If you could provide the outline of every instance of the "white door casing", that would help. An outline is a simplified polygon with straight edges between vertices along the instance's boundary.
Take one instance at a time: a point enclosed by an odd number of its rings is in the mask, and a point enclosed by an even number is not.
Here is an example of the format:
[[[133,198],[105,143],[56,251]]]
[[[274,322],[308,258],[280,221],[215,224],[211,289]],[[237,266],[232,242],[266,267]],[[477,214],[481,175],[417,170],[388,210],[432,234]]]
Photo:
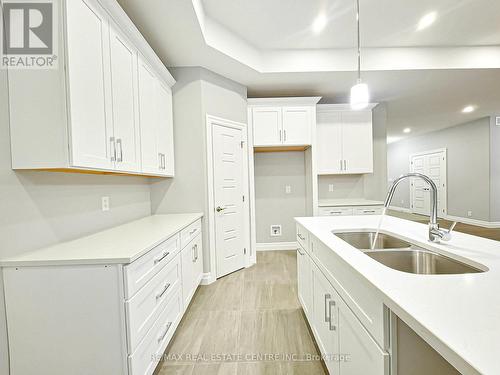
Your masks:
[[[441,218],[447,215],[447,154],[446,149],[424,152],[416,154],[410,156],[410,171],[423,174],[430,177],[435,183],[438,189],[438,214]],[[421,179],[411,179],[410,188],[410,199],[412,212],[424,215],[428,215],[430,211],[430,190],[428,185]]]
[[[208,211],[210,246],[211,272],[215,272],[215,277],[220,277],[244,267],[249,263],[250,227],[250,208],[248,200],[248,175],[247,130],[246,125],[207,115],[207,143],[208,165]]]

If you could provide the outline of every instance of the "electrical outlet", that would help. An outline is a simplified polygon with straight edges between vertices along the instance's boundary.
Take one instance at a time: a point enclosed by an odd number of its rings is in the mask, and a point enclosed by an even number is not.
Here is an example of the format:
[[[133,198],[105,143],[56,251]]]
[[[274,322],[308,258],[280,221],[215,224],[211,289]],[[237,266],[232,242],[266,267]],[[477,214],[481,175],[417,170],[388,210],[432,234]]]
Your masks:
[[[328,190],[329,192],[333,192],[334,190],[334,185],[333,184],[329,184],[328,186]]]
[[[271,225],[270,230],[270,235],[273,237],[281,236],[282,234],[282,226],[280,225]]]
[[[472,217],[473,216],[473,212],[472,211],[468,211],[467,215],[469,216],[467,217]]]
[[[290,185],[286,185],[285,188],[285,193],[287,194],[291,194],[291,187]]]
[[[101,208],[103,212],[111,210],[110,209],[110,198],[107,196],[103,196],[101,200]]]

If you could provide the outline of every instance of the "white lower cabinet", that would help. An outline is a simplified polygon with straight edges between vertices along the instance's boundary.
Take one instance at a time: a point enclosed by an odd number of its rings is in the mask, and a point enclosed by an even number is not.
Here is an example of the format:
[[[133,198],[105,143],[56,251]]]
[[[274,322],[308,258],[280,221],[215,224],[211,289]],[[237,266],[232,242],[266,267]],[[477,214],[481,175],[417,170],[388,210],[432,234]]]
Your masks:
[[[346,301],[340,296],[350,292],[344,288],[340,293],[333,285],[326,273],[322,270],[325,266],[319,263],[316,253],[312,256],[299,246],[297,263],[298,275],[298,290],[299,298],[329,373],[333,375],[358,375],[362,374],[379,375],[388,375],[390,370],[390,356],[372,336],[355,314],[349,305],[350,301]],[[305,276],[308,268],[311,277]],[[306,234],[313,240],[310,233]],[[314,249],[319,248],[316,243]]]
[[[305,250],[303,249],[301,245],[298,245],[297,254],[297,266],[298,288],[298,297],[303,307],[305,313],[309,318],[312,311],[312,276],[311,261],[309,256]]]
[[[182,267],[182,280],[184,304],[184,309],[187,308],[201,280],[203,273],[202,244],[202,237],[200,233],[181,251]]]

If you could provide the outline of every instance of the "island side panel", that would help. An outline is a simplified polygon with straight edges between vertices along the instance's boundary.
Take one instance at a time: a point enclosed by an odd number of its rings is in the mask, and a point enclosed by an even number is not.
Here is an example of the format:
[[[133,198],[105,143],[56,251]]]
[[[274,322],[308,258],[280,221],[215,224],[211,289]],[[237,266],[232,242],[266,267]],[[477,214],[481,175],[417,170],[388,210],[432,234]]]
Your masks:
[[[124,348],[126,344],[126,336],[124,328],[123,281],[121,265],[104,265],[82,266],[27,267],[3,268],[11,373],[16,375],[41,374],[62,375],[84,373],[97,375],[124,374],[128,372]]]

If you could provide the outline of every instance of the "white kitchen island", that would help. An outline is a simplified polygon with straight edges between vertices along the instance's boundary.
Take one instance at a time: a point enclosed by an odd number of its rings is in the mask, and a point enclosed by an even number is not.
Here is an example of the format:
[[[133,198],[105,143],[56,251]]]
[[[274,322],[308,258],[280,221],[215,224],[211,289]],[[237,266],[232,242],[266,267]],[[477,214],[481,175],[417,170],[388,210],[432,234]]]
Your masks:
[[[378,262],[336,236],[331,232],[376,230],[381,216],[316,217],[297,218],[299,298],[322,353],[334,353],[340,356],[333,361],[325,361],[330,373],[343,375],[361,373],[376,375],[389,374],[397,359],[390,316],[396,315],[438,352],[447,361],[463,374],[500,374],[500,242],[454,232],[451,241],[434,244],[427,242],[428,226],[393,217],[384,217],[381,228],[383,232],[460,261],[485,271],[480,273],[437,275],[421,275],[397,271]],[[341,355],[350,355],[347,361]]]
[[[11,375],[51,374],[56,375],[79,374],[110,375],[151,375],[160,360],[203,276],[201,213],[158,215],[147,217],[79,239],[58,244],[13,258],[0,260],[4,284],[7,319],[10,368]]]

